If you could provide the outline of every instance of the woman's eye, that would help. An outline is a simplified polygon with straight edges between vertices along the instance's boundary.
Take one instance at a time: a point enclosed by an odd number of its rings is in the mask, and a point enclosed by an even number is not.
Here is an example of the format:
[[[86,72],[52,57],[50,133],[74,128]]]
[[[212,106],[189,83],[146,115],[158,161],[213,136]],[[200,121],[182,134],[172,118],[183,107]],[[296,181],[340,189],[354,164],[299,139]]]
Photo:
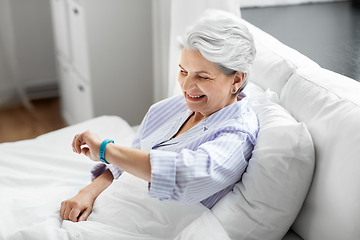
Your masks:
[[[187,72],[183,70],[180,70],[181,74],[186,75],[187,75]]]
[[[206,80],[210,78],[202,76],[201,76],[197,76],[201,79],[202,79]]]

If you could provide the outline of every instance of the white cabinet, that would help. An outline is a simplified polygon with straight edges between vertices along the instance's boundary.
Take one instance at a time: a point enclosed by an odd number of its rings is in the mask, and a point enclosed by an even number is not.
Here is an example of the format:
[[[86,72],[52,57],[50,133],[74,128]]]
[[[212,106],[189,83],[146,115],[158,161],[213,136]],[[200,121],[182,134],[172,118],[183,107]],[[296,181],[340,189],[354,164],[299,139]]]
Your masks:
[[[61,99],[61,106],[63,118],[69,123],[71,123],[75,122],[75,119],[74,108],[72,108],[72,104],[74,100],[73,88],[70,74],[71,74],[70,70],[70,66],[65,61],[61,61],[59,58],[57,63],[58,69],[58,74],[59,78],[61,81],[59,83]]]
[[[62,98],[61,104],[63,117],[69,123],[76,123],[84,121],[93,117],[94,116],[93,111],[91,94],[89,84],[81,80],[78,76],[72,69],[70,65],[65,61],[58,59],[59,72],[60,82],[60,91]]]
[[[85,14],[82,6],[74,1],[69,1],[68,15],[69,17],[69,25],[71,38],[70,39],[70,43],[72,51],[72,61],[73,65],[80,75],[86,79],[90,79],[89,72],[88,60],[87,49],[87,44],[85,20]]]
[[[152,46],[151,1],[147,0],[50,0],[52,4],[53,21],[58,70],[60,80],[62,115],[69,125],[102,115],[117,115],[123,118],[131,125],[139,124],[149,107],[153,102]]]
[[[70,58],[70,48],[69,43],[68,26],[67,9],[66,0],[50,0],[52,1],[51,8],[52,6],[53,26],[54,32],[55,46],[56,54],[61,55],[68,59]]]

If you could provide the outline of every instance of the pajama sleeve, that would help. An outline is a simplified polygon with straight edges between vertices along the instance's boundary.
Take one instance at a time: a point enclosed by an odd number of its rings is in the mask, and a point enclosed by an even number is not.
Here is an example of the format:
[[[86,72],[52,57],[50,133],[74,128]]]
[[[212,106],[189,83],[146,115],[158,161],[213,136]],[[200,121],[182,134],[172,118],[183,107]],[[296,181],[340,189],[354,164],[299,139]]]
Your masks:
[[[195,151],[184,149],[179,153],[165,151],[155,150],[150,151],[151,171],[151,182],[149,190],[149,196],[163,200],[175,201],[181,203],[192,203],[199,202],[211,196],[232,184],[239,181],[246,168],[253,148],[253,144],[246,133],[237,131],[233,132],[223,131],[214,140],[201,144]]]
[[[114,179],[118,179],[124,171],[114,165],[110,164],[107,165],[103,163],[98,163],[92,168],[91,173],[91,180],[93,181],[98,177],[104,172],[108,169],[110,170],[114,178]],[[141,145],[140,144],[140,140],[139,140],[142,133],[143,131],[145,121],[146,123],[147,115],[149,114],[147,114],[144,119],[138,130],[136,135],[133,141],[132,146],[134,148],[140,149]]]

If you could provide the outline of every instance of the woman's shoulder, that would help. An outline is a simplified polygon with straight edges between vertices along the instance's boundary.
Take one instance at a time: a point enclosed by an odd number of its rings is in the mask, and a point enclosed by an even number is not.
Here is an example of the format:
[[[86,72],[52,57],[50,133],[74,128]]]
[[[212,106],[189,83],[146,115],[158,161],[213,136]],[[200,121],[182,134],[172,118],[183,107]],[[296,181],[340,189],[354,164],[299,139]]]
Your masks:
[[[259,130],[259,123],[255,113],[252,109],[248,106],[247,99],[244,99],[236,103],[232,104],[232,106],[223,111],[218,114],[222,116],[216,116],[217,122],[214,123],[214,129],[217,134],[226,132],[231,133],[238,134],[245,134],[249,136],[251,142],[255,143],[256,138]]]

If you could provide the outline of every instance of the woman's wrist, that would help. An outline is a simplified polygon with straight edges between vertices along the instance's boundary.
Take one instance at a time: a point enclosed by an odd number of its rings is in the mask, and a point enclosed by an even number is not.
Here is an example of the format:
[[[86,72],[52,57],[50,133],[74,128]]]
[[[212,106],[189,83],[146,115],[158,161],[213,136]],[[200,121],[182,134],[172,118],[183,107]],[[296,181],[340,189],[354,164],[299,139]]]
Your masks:
[[[84,194],[88,195],[88,197],[94,200],[96,199],[98,195],[106,189],[112,183],[114,178],[110,170],[109,169],[105,171],[97,178],[90,184],[84,188],[79,191],[79,194]]]
[[[109,163],[106,159],[105,155],[107,146],[109,145],[107,144],[114,143],[114,141],[109,139],[105,139],[101,144],[99,150],[99,158],[100,162],[107,164],[109,164]]]

